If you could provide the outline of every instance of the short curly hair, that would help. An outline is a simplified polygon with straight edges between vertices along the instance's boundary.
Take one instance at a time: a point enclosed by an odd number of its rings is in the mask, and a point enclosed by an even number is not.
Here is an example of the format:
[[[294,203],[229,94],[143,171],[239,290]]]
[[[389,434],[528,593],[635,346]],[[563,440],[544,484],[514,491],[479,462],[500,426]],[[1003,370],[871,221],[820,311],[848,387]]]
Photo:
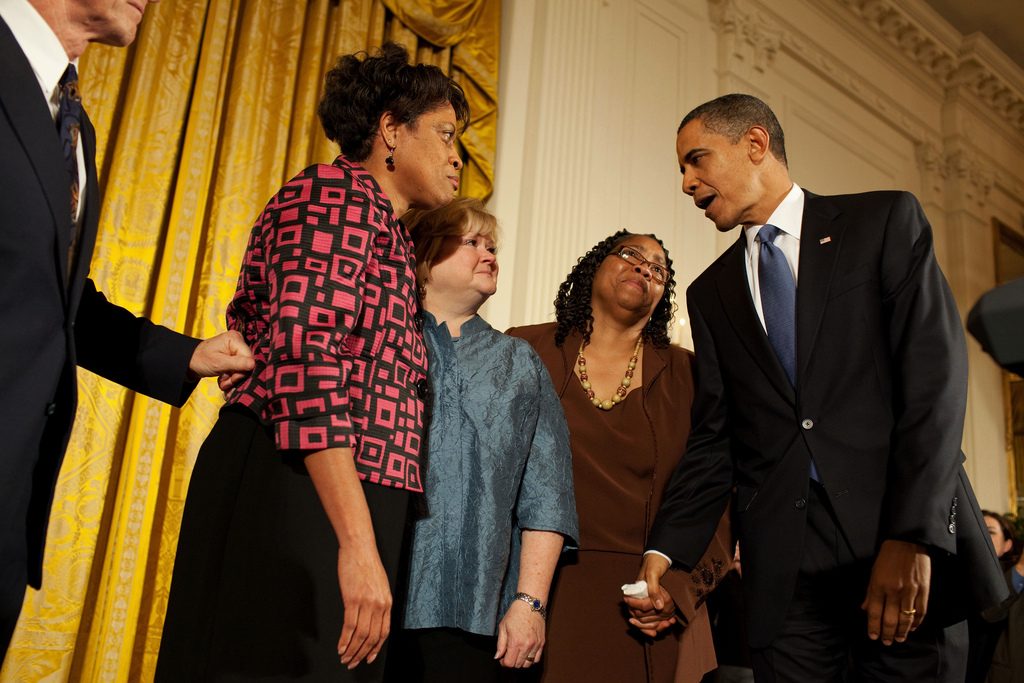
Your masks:
[[[469,107],[464,93],[459,85],[436,66],[408,64],[408,53],[404,47],[391,42],[383,44],[376,56],[363,52],[341,56],[335,66],[326,75],[324,93],[317,110],[325,135],[339,145],[344,156],[356,162],[364,161],[370,155],[380,118],[386,112],[390,112],[400,124],[413,125],[421,115],[450,103],[462,130],[468,125],[470,117]]]
[[[617,246],[628,238],[638,234],[620,230],[597,244],[579,259],[559,288],[555,301],[557,327],[555,336],[556,346],[561,347],[570,333],[576,330],[588,343],[593,329],[593,319],[591,301],[594,277],[606,257],[612,253]],[[644,340],[659,348],[667,347],[670,343],[669,332],[674,310],[675,273],[669,253],[661,239],[652,234],[639,234],[655,240],[664,251],[669,277],[665,284],[664,292],[642,332]]]
[[[777,160],[788,167],[783,130],[775,114],[765,102],[754,96],[740,93],[733,93],[718,97],[695,108],[684,117],[676,132],[680,132],[691,121],[700,120],[707,130],[726,137],[734,144],[753,126],[762,126],[770,135],[770,151]]]

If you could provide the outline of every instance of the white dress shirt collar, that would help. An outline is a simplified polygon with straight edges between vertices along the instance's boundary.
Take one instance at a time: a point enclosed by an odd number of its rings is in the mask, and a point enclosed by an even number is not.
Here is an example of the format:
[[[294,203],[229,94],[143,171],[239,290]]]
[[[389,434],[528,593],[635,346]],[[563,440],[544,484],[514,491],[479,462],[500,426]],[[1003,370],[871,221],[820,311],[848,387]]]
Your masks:
[[[0,0],[0,16],[8,26],[28,60],[51,110],[51,115],[56,118],[59,96],[58,87],[61,79],[69,63],[66,51],[51,27],[27,0]],[[75,63],[77,69],[77,59],[70,62]]]
[[[790,190],[779,205],[773,212],[766,223],[776,226],[783,232],[793,237],[798,241],[801,234],[801,230],[805,196],[801,188],[794,182]],[[744,232],[746,239],[747,253],[753,253],[753,241],[763,224],[744,227]]]
[[[797,184],[793,183],[791,189],[770,216],[767,223],[779,228],[780,232],[773,243],[783,254],[790,268],[795,282],[799,283],[799,249],[805,194]],[[744,227],[744,235],[746,239],[745,268],[748,284],[756,313],[763,326],[764,318],[758,279],[760,244],[754,240],[762,225]]]

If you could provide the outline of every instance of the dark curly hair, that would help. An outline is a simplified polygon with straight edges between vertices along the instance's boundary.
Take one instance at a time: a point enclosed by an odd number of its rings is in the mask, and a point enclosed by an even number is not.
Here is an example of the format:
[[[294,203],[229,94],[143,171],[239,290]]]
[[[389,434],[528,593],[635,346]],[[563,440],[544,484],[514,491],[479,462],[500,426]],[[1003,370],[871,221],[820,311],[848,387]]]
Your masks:
[[[581,334],[585,342],[589,342],[593,326],[591,301],[593,281],[596,273],[603,261],[622,241],[636,234],[625,230],[619,230],[596,245],[580,258],[559,288],[555,301],[557,327],[555,337],[556,345],[560,347],[571,332],[576,331]],[[664,251],[669,277],[665,284],[664,292],[642,332],[644,340],[659,348],[667,347],[670,343],[669,329],[674,311],[675,274],[670,256],[663,242],[654,234],[642,234],[655,240]]]
[[[435,65],[409,65],[405,47],[390,42],[383,44],[376,56],[363,52],[341,56],[336,64],[326,75],[325,91],[317,109],[326,137],[338,143],[344,156],[356,162],[364,161],[371,153],[380,118],[386,112],[390,112],[400,124],[411,125],[422,115],[450,103],[462,130],[468,125],[470,116],[469,107],[462,88]]]

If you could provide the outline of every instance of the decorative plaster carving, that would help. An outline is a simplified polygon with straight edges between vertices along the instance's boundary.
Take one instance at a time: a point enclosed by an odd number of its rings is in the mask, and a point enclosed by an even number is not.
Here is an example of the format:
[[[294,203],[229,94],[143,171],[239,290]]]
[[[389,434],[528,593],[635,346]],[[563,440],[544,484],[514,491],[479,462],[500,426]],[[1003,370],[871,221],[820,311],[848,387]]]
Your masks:
[[[846,91],[854,99],[895,125],[912,141],[919,142],[929,138],[929,130],[915,115],[871,82],[855,73],[848,65],[838,60],[808,39],[787,32],[783,40],[784,48],[809,67],[817,71],[842,90]]]
[[[764,12],[748,3],[731,0],[709,0],[709,9],[712,22],[717,28],[724,63],[729,70],[736,70],[737,62],[748,65],[759,73],[763,73],[772,64],[781,44],[782,30],[776,21]]]
[[[958,144],[954,144],[950,150],[945,150],[935,142],[928,141],[916,144],[915,149],[919,170],[922,180],[922,189],[923,199],[940,203],[948,188],[949,196],[958,202],[962,201],[961,207],[973,211],[980,211],[985,214],[984,208],[995,183],[995,174],[989,162],[985,160],[977,153]]]
[[[929,136],[928,130],[917,117],[867,79],[860,76],[846,64],[838,60],[809,37],[785,25],[782,21],[748,0],[708,0],[710,17],[718,33],[723,52],[722,67],[728,71],[736,71],[739,64],[749,64],[762,73],[772,62],[778,51],[784,50],[873,111],[896,125],[913,141],[920,142]]]
[[[950,83],[951,87],[965,87],[986,106],[1002,119],[1011,125],[1017,131],[1024,132],[1024,93],[1012,87],[990,71],[973,55],[968,54],[963,57],[961,65],[953,75]]]
[[[888,42],[938,82],[944,88],[965,87],[987,108],[1019,132],[1024,132],[1024,84],[1014,83],[1003,73],[985,41],[973,36],[963,39],[954,47],[944,44],[893,0],[836,0],[885,38]]]
[[[917,159],[925,191],[938,202],[951,176],[968,187],[959,186],[958,192],[966,192],[968,201],[985,201],[992,189],[994,174],[964,152],[947,153],[933,141],[936,133],[895,97],[879,88],[806,35],[794,29],[755,0],[708,0],[710,15],[723,47],[722,68],[731,72],[746,64],[761,72],[770,67],[778,51],[784,51],[899,128],[916,146]],[[915,63],[949,95],[961,90],[1016,131],[1024,134],[1024,79],[1016,83],[1019,68],[1013,65],[982,36],[975,35],[964,38],[950,28],[944,35],[942,27],[928,25],[896,5],[895,0],[834,0],[839,6],[845,7]]]
[[[961,195],[969,208],[982,210],[986,203],[994,183],[994,174],[989,164],[983,161],[978,154],[969,149],[955,149],[948,154],[948,164],[950,175],[950,180],[957,182],[957,195]]]
[[[945,85],[956,68],[958,60],[956,52],[933,36],[901,8],[897,7],[891,0],[836,0],[840,5],[844,6],[876,31],[908,58],[919,65],[927,73]]]
[[[941,146],[931,141],[926,141],[915,144],[915,151],[919,172],[922,182],[922,200],[926,202],[933,202],[941,205],[944,194],[948,170],[947,158]]]

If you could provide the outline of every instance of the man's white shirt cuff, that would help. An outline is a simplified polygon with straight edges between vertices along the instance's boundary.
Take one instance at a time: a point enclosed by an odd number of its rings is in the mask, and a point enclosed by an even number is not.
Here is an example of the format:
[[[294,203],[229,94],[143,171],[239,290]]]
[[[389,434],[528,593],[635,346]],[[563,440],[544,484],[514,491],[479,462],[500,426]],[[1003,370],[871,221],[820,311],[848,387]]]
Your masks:
[[[670,557],[663,553],[657,550],[648,550],[644,552],[644,556],[651,554],[655,554],[662,557],[668,561],[671,568],[672,562]]]

